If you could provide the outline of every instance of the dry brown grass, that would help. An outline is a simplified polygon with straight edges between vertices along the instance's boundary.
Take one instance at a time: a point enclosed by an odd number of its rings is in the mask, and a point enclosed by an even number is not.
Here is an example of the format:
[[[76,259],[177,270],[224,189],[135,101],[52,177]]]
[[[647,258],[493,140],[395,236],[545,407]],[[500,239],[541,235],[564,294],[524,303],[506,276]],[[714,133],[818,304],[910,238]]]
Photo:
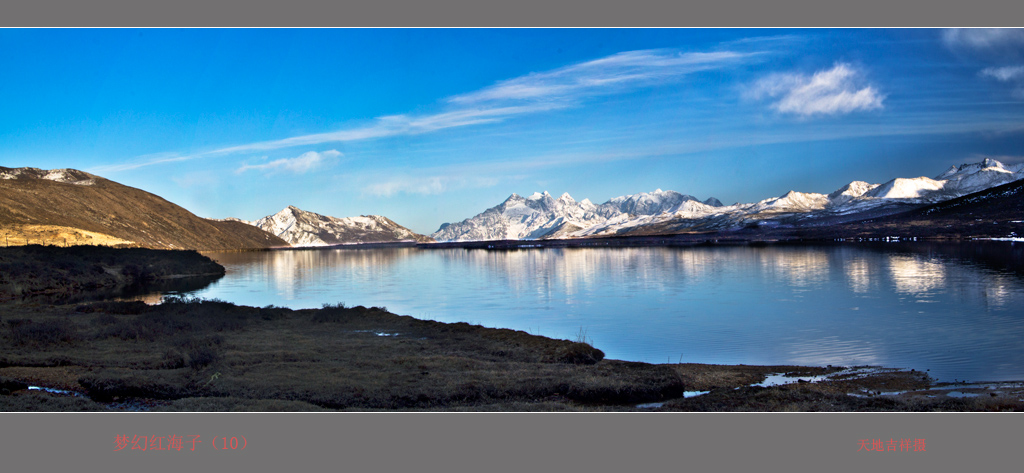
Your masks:
[[[129,302],[109,302],[27,310],[8,305],[1,312],[5,324],[11,320],[31,320],[31,324],[47,326],[57,322],[72,336],[13,343],[0,363],[9,366],[0,372],[21,379],[40,380],[86,393],[95,401],[112,402],[132,398],[174,400],[219,398],[210,405],[198,400],[177,404],[182,409],[204,405],[218,411],[235,405],[244,410],[280,400],[279,408],[310,406],[333,409],[446,409],[546,403],[598,406],[657,401],[680,396],[685,386],[670,366],[603,360],[603,353],[586,344],[531,335],[523,332],[419,320],[366,307],[301,310],[242,307],[215,301],[179,300],[155,306]],[[57,373],[77,375],[76,383],[57,382]],[[2,341],[13,341],[16,334],[8,328]]]
[[[63,226],[51,225],[12,225],[10,226],[0,227],[0,245],[6,246],[23,246],[31,244],[62,246],[88,245],[107,246],[134,246],[135,242],[100,233]]]

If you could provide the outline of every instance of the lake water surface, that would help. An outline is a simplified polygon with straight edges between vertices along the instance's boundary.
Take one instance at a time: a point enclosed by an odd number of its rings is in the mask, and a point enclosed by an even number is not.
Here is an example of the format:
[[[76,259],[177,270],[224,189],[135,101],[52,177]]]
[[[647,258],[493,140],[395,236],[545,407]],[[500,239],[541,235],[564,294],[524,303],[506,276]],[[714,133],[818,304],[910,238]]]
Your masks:
[[[995,242],[960,245],[919,244],[794,246],[748,246],[546,249],[503,251],[410,248],[297,250],[243,253],[208,253],[227,268],[227,276],[205,288],[188,294],[254,306],[278,305],[294,308],[318,308],[325,303],[387,307],[393,313],[447,322],[468,322],[491,327],[511,328],[554,338],[575,339],[583,335],[610,358],[660,363],[691,362],[725,364],[876,365],[924,370],[941,380],[965,379],[975,381],[1024,380],[1024,278],[1020,274],[1022,244]]]

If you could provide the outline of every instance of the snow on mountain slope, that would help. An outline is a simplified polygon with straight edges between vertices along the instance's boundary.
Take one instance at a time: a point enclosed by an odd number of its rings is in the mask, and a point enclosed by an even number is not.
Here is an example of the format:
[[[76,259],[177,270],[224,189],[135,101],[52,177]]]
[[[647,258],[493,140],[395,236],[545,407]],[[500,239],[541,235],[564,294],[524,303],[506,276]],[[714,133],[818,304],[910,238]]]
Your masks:
[[[567,192],[555,200],[548,192],[534,194],[525,198],[514,193],[502,203],[483,212],[472,218],[456,223],[444,224],[430,236],[439,241],[460,241],[522,239],[534,239],[557,233],[563,232],[568,228],[585,228],[604,221],[604,217],[595,213],[596,207],[587,199],[577,203]]]
[[[293,206],[289,206],[278,213],[250,222],[237,219],[232,219],[258,227],[287,241],[293,246],[322,246],[340,244],[408,241],[429,242],[431,238],[417,234],[382,216],[373,215],[354,217],[338,218],[301,210]]]
[[[704,215],[716,207],[700,202],[696,198],[671,191],[663,191],[659,189],[654,192],[617,197],[597,207],[587,199],[577,202],[567,192],[556,200],[547,192],[533,194],[526,198],[513,194],[504,202],[462,222],[444,224],[431,236],[439,241],[465,241],[531,239],[573,237],[582,231],[602,225],[611,219],[615,221],[626,221],[638,216],[664,216],[679,213],[687,215]],[[712,198],[708,200],[720,204],[717,199]]]
[[[958,167],[954,166],[933,179],[925,177],[893,179],[864,194],[868,198],[899,199],[917,199],[922,203],[939,202],[1011,182],[1024,177],[1024,165],[1007,166],[994,159],[987,158],[978,163],[964,164]]]
[[[1011,166],[1007,166],[996,160],[987,158],[980,163],[964,164],[957,168],[952,168],[935,179],[945,180],[944,190],[957,195],[952,197],[965,195],[1014,181],[1024,177],[1024,163]]]
[[[862,197],[869,197],[887,199],[911,199],[923,197],[931,192],[942,190],[947,181],[938,181],[925,177],[919,177],[917,178],[897,178],[880,185],[874,189],[865,193]]]
[[[811,193],[805,193],[794,191],[789,191],[788,193],[776,198],[764,200],[754,205],[751,209],[757,212],[806,212],[824,209],[829,202],[828,198],[825,194]]]
[[[21,168],[0,168],[0,179],[10,180],[17,179],[41,179],[78,185],[94,185],[97,176],[79,170],[66,168],[62,169],[44,170],[38,168],[25,167]]]
[[[688,229],[694,231],[729,230],[751,225],[818,225],[855,219],[860,215],[881,215],[955,198],[1024,178],[1024,164],[1007,166],[994,159],[986,159],[980,162],[955,166],[936,177],[896,178],[881,185],[855,180],[829,194],[809,193],[791,191],[781,196],[752,203],[725,206],[713,197],[701,202],[692,196],[659,189],[653,192],[616,197],[596,207],[587,200],[576,203],[567,193],[555,201],[548,193],[535,193],[526,199],[514,194],[501,204],[462,222],[442,225],[432,236],[439,241],[555,238],[569,238],[599,235],[625,234],[650,228]]]
[[[870,184],[864,181],[854,181],[827,195],[829,202],[829,206],[834,207],[839,207],[853,199],[863,196],[865,193],[878,187],[880,184]]]
[[[613,198],[597,207],[596,213],[606,218],[611,218],[620,214],[643,215],[654,215],[669,212],[673,212],[683,204],[690,201],[700,203],[695,197],[678,193],[674,191],[664,191],[658,189],[651,193],[643,193]]]

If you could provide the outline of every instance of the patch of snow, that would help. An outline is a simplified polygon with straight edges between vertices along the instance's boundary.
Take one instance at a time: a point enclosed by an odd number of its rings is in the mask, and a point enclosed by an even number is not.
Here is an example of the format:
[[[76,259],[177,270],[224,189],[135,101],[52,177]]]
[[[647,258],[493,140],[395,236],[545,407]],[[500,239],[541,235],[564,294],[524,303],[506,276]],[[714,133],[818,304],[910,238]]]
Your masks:
[[[941,190],[947,181],[938,181],[925,177],[920,177],[916,178],[897,178],[880,185],[864,194],[867,197],[873,197],[887,199],[909,199],[921,197],[928,193]]]
[[[8,180],[17,179],[39,179],[72,184],[77,185],[95,185],[95,176],[78,170],[67,168],[62,169],[44,170],[38,168],[26,167],[21,168],[0,168],[0,179]]]
[[[800,381],[813,383],[823,381],[834,375],[802,376],[787,376],[781,373],[767,375],[766,380],[760,383],[752,384],[751,386],[767,387],[785,385],[801,382]]]

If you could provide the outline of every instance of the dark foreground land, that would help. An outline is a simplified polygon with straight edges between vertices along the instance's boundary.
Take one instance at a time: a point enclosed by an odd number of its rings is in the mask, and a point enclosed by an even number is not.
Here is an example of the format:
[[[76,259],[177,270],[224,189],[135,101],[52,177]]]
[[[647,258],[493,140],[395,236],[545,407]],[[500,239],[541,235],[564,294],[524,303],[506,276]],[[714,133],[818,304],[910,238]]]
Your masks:
[[[157,411],[300,411],[347,410],[534,411],[621,411],[644,410],[703,411],[978,411],[1023,410],[1022,385],[1007,385],[994,390],[975,386],[975,397],[950,397],[923,373],[904,370],[865,369],[855,373],[837,367],[735,366],[689,364],[648,364],[604,359],[602,352],[581,341],[555,340],[518,331],[419,320],[377,308],[333,306],[306,310],[246,307],[218,301],[172,299],[156,306],[137,301],[55,302],[47,297],[8,294],[0,308],[0,411],[152,410]],[[190,273],[169,262],[195,258],[189,252],[156,252],[153,259],[122,276],[120,285]],[[0,253],[0,262],[18,260],[24,271],[39,265],[81,267],[55,258],[79,261],[95,257],[86,250],[73,254],[34,249],[42,259]],[[752,386],[774,372],[808,378],[831,374],[831,379],[769,387]],[[51,274],[37,268],[34,273],[18,273],[19,287],[51,287],[24,274]],[[210,265],[198,259],[191,274],[209,272]],[[702,396],[686,397],[689,391],[710,391]],[[77,287],[90,288],[80,273]],[[100,266],[113,268],[116,262],[109,259]],[[6,282],[13,277],[5,270],[0,274]]]

